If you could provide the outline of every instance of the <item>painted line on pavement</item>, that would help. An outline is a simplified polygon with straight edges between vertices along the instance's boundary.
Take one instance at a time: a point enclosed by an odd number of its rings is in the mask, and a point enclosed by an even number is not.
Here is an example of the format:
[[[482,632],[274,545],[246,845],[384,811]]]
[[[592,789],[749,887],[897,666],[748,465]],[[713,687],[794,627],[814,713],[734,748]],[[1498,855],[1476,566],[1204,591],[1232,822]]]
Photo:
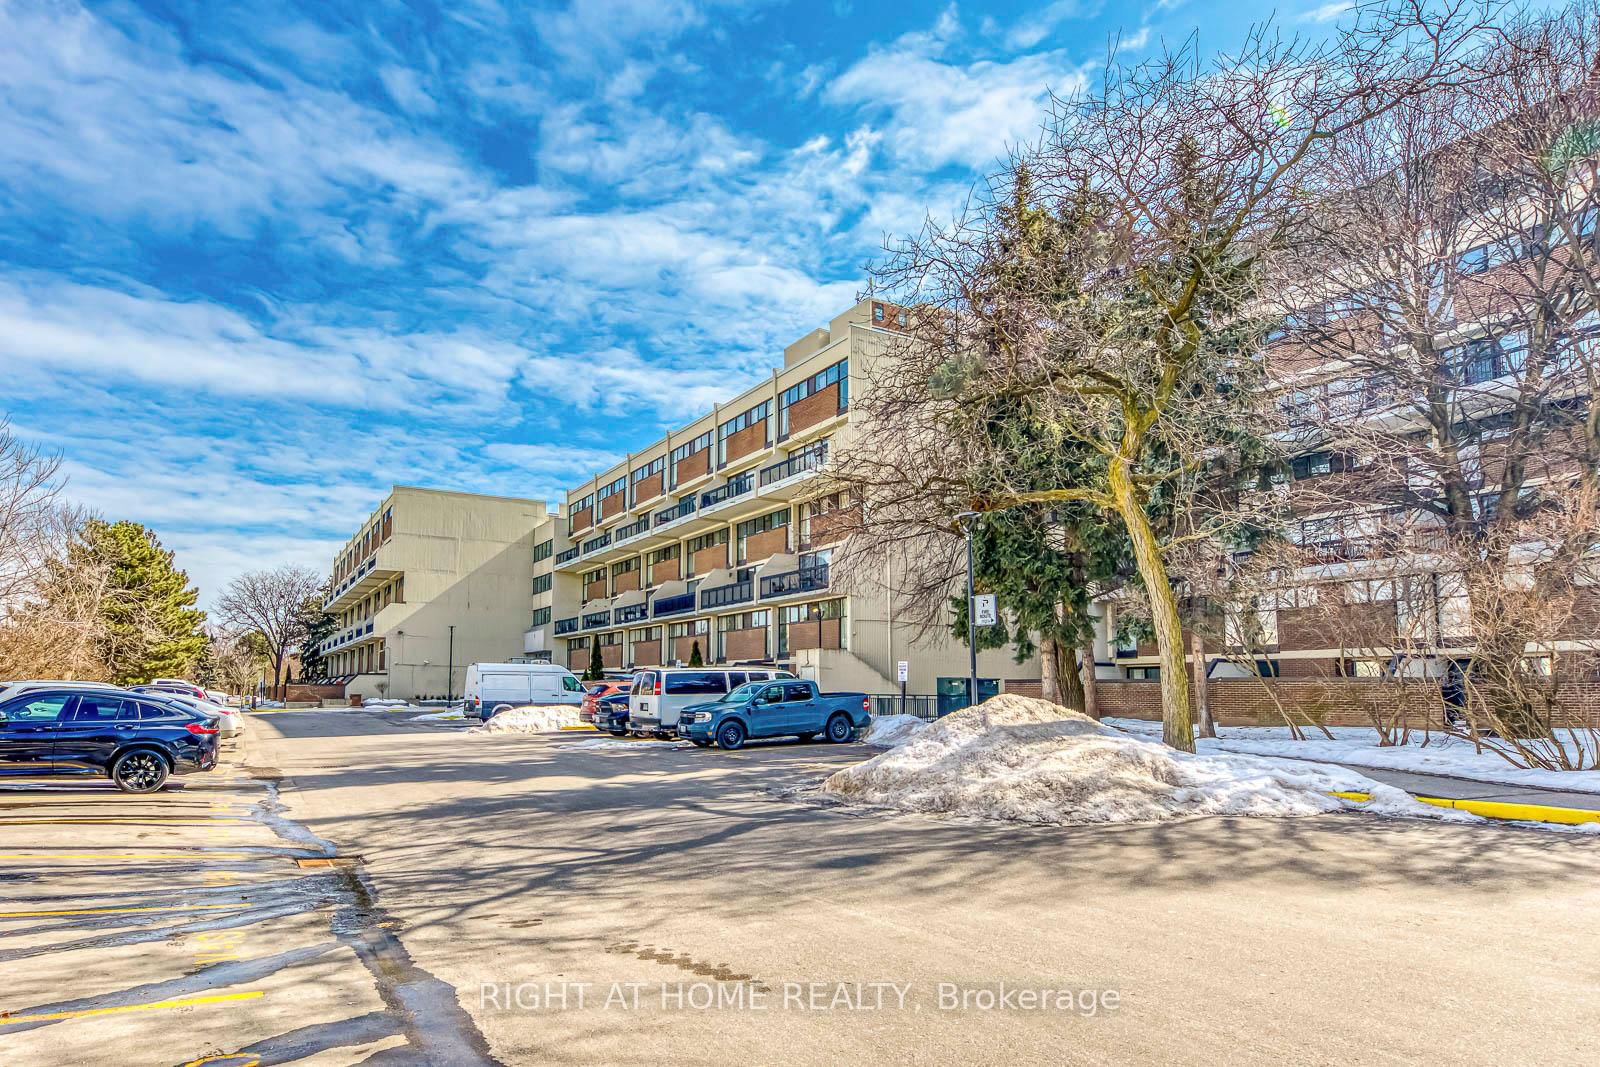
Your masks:
[[[1425,804],[1460,811],[1496,820],[1542,822],[1567,825],[1579,825],[1592,822],[1600,822],[1600,810],[1577,809],[1552,806],[1413,795],[1413,799]],[[1343,799],[1365,803],[1371,800],[1370,793],[1334,792],[1329,795]]]
[[[0,912],[0,919],[6,919],[113,914],[125,914],[180,911],[181,912],[205,910],[238,910],[243,906],[236,904],[199,904],[191,905],[156,906],[121,908],[100,908],[34,911]]]
[[[280,858],[274,856],[240,853],[207,853],[172,852],[168,853],[150,853],[134,855],[105,853],[14,853],[0,854],[0,861],[16,860],[36,861],[59,860],[108,860],[132,862],[142,862],[156,860],[187,860],[201,862],[224,862],[242,860]]]
[[[128,1013],[243,1001],[261,998],[265,995],[262,990],[242,993],[217,995],[115,1007],[18,1016],[10,1016],[0,1013],[0,1026],[78,1018],[93,1016]]]

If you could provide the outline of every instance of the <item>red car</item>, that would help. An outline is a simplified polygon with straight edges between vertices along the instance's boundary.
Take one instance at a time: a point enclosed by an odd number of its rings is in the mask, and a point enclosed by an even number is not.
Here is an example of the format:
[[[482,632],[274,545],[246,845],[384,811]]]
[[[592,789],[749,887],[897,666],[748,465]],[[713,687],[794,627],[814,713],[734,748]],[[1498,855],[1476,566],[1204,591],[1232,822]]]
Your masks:
[[[597,702],[601,698],[617,694],[626,694],[631,690],[632,682],[628,680],[620,681],[605,681],[585,683],[585,695],[581,703],[579,715],[580,721],[593,725]]]

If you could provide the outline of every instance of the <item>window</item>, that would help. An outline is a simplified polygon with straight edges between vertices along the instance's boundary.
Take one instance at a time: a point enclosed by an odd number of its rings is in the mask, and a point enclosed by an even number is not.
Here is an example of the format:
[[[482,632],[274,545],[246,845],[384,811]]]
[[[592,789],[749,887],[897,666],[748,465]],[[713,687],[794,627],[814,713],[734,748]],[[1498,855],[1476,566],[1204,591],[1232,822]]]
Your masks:
[[[1483,273],[1516,258],[1517,247],[1510,239],[1483,243],[1462,253],[1457,258],[1457,268],[1462,274],[1473,275]]]
[[[626,476],[618,478],[599,489],[596,495],[597,500],[603,501],[621,491],[625,488],[627,481]]]
[[[1159,681],[1160,675],[1160,666],[1133,666],[1127,668],[1127,676],[1129,680],[1154,681]]]
[[[664,691],[668,694],[722,694],[728,691],[726,673],[718,671],[705,672],[669,672],[664,675]]]
[[[688,443],[674,448],[669,455],[669,463],[675,468],[679,462],[709,447],[712,439],[712,432],[708,430]]]
[[[719,465],[727,461],[727,440],[734,435],[760,423],[764,424],[770,413],[770,402],[763,401],[734,418],[723,423],[717,429],[717,461]]]
[[[666,455],[653,460],[645,466],[632,471],[630,480],[634,483],[638,483],[664,471],[667,461]]]
[[[786,702],[805,702],[811,699],[810,687],[804,683],[785,683],[783,687]]]
[[[611,570],[613,578],[616,578],[639,569],[640,562],[638,557],[632,557],[614,565]]]
[[[548,592],[552,589],[553,581],[553,575],[549,573],[535,576],[532,581],[532,591],[535,595]]]
[[[790,519],[790,511],[786,508],[755,519],[745,521],[738,524],[736,529],[737,535],[736,553],[737,559],[741,563],[747,561],[747,540],[751,537],[788,526]]]
[[[709,633],[710,620],[700,619],[669,624],[668,636],[673,639],[705,635]]]
[[[594,501],[594,495],[590,494],[582,498],[570,507],[570,511],[574,513],[592,508]]]
[[[850,505],[851,501],[849,489],[841,491],[801,504],[799,526],[799,541],[802,546],[808,545],[816,541],[816,532],[812,521]],[[842,536],[843,531],[825,532],[823,536]]]
[[[141,721],[155,721],[172,720],[179,717],[179,713],[171,707],[140,702],[138,706],[139,717]]]
[[[586,586],[595,583],[604,581],[606,577],[606,571],[603,567],[586,573],[582,577],[582,583]]]
[[[728,528],[724,527],[715,531],[692,538],[687,543],[687,551],[691,556],[702,549],[728,543],[730,537]]]
[[[1303,480],[1351,470],[1355,466],[1350,457],[1341,453],[1318,452],[1296,457],[1291,461],[1290,467],[1294,480]]]
[[[562,681],[563,689],[568,692],[581,692],[581,686],[578,680],[574,676],[569,673],[562,677]]]
[[[72,722],[112,722],[122,716],[124,701],[117,697],[94,695],[85,695],[80,697],[71,716]]]
[[[533,610],[531,624],[532,627],[537,627],[549,624],[552,617],[552,607],[547,606]]]
[[[719,617],[717,621],[719,633],[737,630],[766,628],[770,622],[770,613],[765,610],[760,610]]]
[[[896,311],[896,321],[898,326],[902,328],[906,327],[908,323],[908,318],[907,311],[903,308]]]
[[[6,704],[0,711],[10,722],[40,723],[53,722],[62,717],[68,705],[73,698],[68,694],[46,694],[19,697],[14,702]]]
[[[553,553],[553,540],[548,539],[534,546],[533,553],[533,561],[538,562],[551,557]]]
[[[658,563],[679,559],[681,545],[673,544],[660,549],[652,550],[647,557],[648,564],[652,566]]]
[[[788,412],[789,407],[811,395],[837,383],[839,388],[839,411],[845,411],[848,406],[848,360],[843,360],[780,392],[778,402],[778,433],[780,438],[788,436],[790,432]]]
[[[875,302],[872,307],[872,320],[876,323],[882,323],[885,319],[885,309],[883,305]]]

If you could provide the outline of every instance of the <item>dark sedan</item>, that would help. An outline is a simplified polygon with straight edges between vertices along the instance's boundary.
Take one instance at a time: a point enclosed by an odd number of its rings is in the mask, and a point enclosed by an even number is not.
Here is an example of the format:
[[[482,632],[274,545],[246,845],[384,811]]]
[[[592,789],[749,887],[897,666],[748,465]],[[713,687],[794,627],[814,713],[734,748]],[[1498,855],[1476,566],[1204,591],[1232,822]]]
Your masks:
[[[625,690],[595,699],[593,724],[597,730],[609,732],[620,737],[626,733],[629,714],[629,692]]]
[[[170,776],[212,770],[217,760],[218,732],[211,721],[173,702],[117,690],[37,689],[0,703],[0,776],[107,776],[124,792],[147,793],[160,789]]]

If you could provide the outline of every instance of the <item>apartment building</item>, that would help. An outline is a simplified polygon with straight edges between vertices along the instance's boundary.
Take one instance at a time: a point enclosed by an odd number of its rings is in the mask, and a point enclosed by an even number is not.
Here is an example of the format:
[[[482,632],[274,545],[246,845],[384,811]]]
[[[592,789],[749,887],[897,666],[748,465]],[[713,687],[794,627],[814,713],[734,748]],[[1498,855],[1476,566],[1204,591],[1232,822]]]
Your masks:
[[[415,698],[461,693],[467,663],[505,661],[522,654],[515,636],[526,624],[528,589],[533,578],[535,530],[550,521],[545,502],[396,485],[332,562],[330,594],[323,607],[337,618],[340,627],[322,644],[331,677],[349,696]]]
[[[1471,674],[1484,616],[1474,621],[1459,548],[1450,542],[1465,530],[1485,537],[1502,510],[1517,509],[1533,493],[1564,495],[1593,456],[1591,386],[1600,362],[1600,315],[1574,282],[1581,256],[1600,256],[1600,209],[1589,206],[1559,227],[1530,223],[1512,233],[1464,224],[1454,250],[1438,258],[1422,298],[1409,298],[1403,281],[1373,280],[1360,292],[1329,292],[1297,309],[1265,342],[1264,353],[1287,460],[1243,488],[1248,499],[1273,504],[1289,547],[1277,557],[1286,563],[1247,603],[1216,604],[1203,670],[1223,720],[1280,722],[1288,706],[1329,723],[1363,723],[1401,698],[1426,722],[1440,721],[1440,688],[1394,682],[1438,682]],[[1571,601],[1548,605],[1557,630],[1515,639],[1531,671],[1573,678],[1572,699],[1600,706],[1594,683],[1600,663],[1600,586],[1575,571]],[[1153,682],[1160,676],[1155,643],[1117,626],[1117,600],[1107,598],[1097,643],[1098,677],[1110,682]],[[1160,702],[1154,686],[1101,686],[1108,711],[1150,713]],[[1536,554],[1538,545],[1525,542],[1512,550]],[[1504,477],[1511,463],[1521,471],[1509,484]]]
[[[851,587],[829,565],[858,513],[850,500],[822,493],[818,477],[833,452],[850,444],[850,399],[867,386],[870,361],[878,358],[905,313],[892,305],[869,298],[788,346],[771,376],[566,493],[565,518],[542,525],[533,548],[533,615],[524,635],[524,652],[583,671],[597,646],[608,669],[685,663],[698,651],[705,664],[779,664],[832,688],[891,694],[899,691],[898,664],[907,663],[909,692],[953,701],[963,692],[968,671],[966,647],[947,637],[919,640],[892,616],[892,575],[875,588]],[[1038,693],[1038,663],[1016,664],[1009,649],[980,654],[980,696],[1004,689]]]

